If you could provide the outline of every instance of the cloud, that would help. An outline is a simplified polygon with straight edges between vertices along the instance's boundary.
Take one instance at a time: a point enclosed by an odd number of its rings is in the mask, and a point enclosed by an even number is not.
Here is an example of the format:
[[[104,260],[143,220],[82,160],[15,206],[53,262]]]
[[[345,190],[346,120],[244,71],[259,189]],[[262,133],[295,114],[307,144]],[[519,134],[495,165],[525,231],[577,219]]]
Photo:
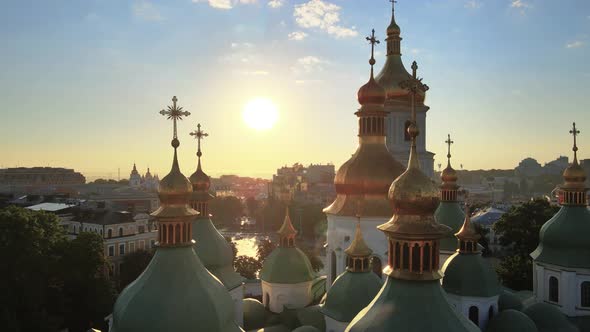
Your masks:
[[[268,6],[272,8],[278,8],[283,6],[284,4],[284,0],[269,0],[268,2]]]
[[[468,0],[464,5],[465,8],[472,9],[477,9],[481,7],[482,5],[483,4],[479,1],[475,0]]]
[[[300,31],[296,31],[294,32],[290,32],[288,36],[289,40],[301,41],[301,40],[305,39],[308,35],[307,33]]]
[[[527,9],[532,8],[532,5],[524,0],[511,0],[511,4],[510,7],[518,9],[523,10]]]
[[[132,11],[134,16],[143,20],[148,21],[160,21],[164,19],[156,7],[151,3],[147,1],[141,1],[139,2],[135,2],[132,6]]]
[[[231,9],[237,4],[252,4],[257,3],[257,0],[192,0],[193,3],[197,3],[206,2],[210,5],[208,6],[218,9],[222,9],[226,10]]]
[[[238,72],[239,74],[247,76],[265,76],[269,75],[269,72],[264,70],[243,70]]]
[[[303,4],[295,5],[294,15],[296,23],[303,28],[318,28],[337,38],[353,37],[359,35],[354,26],[349,28],[339,25],[340,19],[340,13],[341,7],[331,3],[320,0],[311,0]]]
[[[577,40],[578,41],[574,41],[570,43],[568,43],[566,44],[566,48],[570,49],[573,48],[578,48],[584,45],[584,42]]]
[[[324,70],[326,64],[329,64],[329,62],[325,60],[315,56],[306,56],[300,58],[296,60],[296,64],[291,68],[294,74],[299,75],[319,72]]]

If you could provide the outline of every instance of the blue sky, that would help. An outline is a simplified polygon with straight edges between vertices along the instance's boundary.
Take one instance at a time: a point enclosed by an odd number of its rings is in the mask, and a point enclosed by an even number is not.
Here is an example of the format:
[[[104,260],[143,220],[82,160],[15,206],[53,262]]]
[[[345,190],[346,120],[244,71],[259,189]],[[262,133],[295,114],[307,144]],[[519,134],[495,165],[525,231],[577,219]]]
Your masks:
[[[390,16],[390,3],[385,0],[306,0],[302,1],[230,0],[189,1],[59,0],[44,1],[2,0],[0,4],[0,98],[3,102],[0,129],[1,167],[45,165],[72,167],[92,176],[115,176],[119,167],[125,176],[135,161],[143,172],[148,165],[161,176],[169,170],[171,152],[169,145],[171,126],[158,113],[175,94],[192,115],[179,126],[181,167],[188,176],[194,168],[195,143],[187,135],[199,121],[211,135],[204,143],[204,166],[211,175],[230,173],[269,177],[277,167],[299,161],[305,163],[333,162],[338,166],[353,153],[356,145],[356,91],[367,80],[369,48],[364,38],[373,27],[382,42]],[[396,5],[396,19],[402,30],[402,52],[406,67],[417,59],[420,74],[431,88],[425,101],[430,107],[426,131],[428,149],[436,153],[437,161],[446,154],[444,142],[449,131],[454,138],[454,159],[468,169],[511,168],[528,155],[544,163],[560,155],[571,155],[571,137],[566,133],[574,120],[582,132],[579,139],[581,158],[590,158],[590,104],[586,96],[590,86],[590,1],[507,0],[400,0]],[[273,129],[259,133],[245,126],[240,115],[245,102],[261,95],[270,99],[279,107],[279,121]],[[376,70],[384,63],[385,42],[378,47]]]

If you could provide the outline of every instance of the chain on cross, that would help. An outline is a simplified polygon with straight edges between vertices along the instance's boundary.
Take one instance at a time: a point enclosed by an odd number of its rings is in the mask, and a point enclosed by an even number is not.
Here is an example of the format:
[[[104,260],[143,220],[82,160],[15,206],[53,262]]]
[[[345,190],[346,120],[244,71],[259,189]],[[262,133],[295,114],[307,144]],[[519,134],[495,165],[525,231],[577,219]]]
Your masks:
[[[576,128],[576,124],[574,121],[573,124],[572,130],[569,131],[570,134],[572,134],[574,143],[573,147],[574,155],[574,159],[577,160],[577,150],[578,152],[577,143],[577,135],[581,132]]]
[[[172,106],[167,106],[167,110],[162,109],[159,113],[164,116],[167,116],[167,120],[173,119],[173,138],[177,140],[177,120],[182,120],[182,118],[190,115],[191,113],[187,111],[183,111],[183,108],[176,105],[178,100],[176,96],[173,96],[172,100],[173,104]]]
[[[195,140],[196,138],[198,142],[198,147],[197,156],[200,158],[202,156],[201,147],[201,140],[210,135],[201,130],[201,127],[200,122],[197,126],[197,130],[190,133],[191,136],[194,136]]]
[[[451,145],[455,143],[453,142],[455,141],[451,140],[450,134],[448,134],[448,138],[445,142],[448,146],[448,150],[447,157],[450,164],[451,152],[450,154]]]

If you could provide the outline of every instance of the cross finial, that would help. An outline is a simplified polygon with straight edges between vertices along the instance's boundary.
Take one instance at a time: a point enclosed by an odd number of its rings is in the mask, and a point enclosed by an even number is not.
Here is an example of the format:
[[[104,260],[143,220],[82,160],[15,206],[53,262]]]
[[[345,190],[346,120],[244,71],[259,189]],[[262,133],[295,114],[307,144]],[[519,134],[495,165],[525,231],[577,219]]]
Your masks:
[[[373,28],[371,36],[366,37],[366,39],[371,45],[371,57],[369,62],[372,68],[375,63],[374,54],[374,52],[375,44],[379,44],[380,42],[375,36],[375,31]]]
[[[199,163],[200,161],[200,157],[202,156],[201,147],[201,140],[210,135],[201,130],[201,127],[200,122],[197,126],[197,130],[190,133],[191,136],[194,136],[195,140],[196,138],[198,142],[198,148],[197,155],[199,159]]]
[[[162,109],[159,113],[164,116],[167,116],[167,119],[173,119],[173,146],[176,145],[175,148],[178,147],[177,130],[177,120],[182,120],[182,118],[190,115],[191,113],[187,111],[183,111],[183,108],[176,105],[178,100],[176,96],[173,96],[172,100],[173,104],[172,106],[167,106],[167,110]]]
[[[576,124],[577,123],[573,122],[572,130],[569,131],[570,135],[571,133],[573,137],[573,149],[572,149],[574,153],[574,163],[577,163],[577,150],[578,152],[577,143],[577,135],[581,132],[576,128]]]
[[[399,86],[404,89],[408,89],[410,91],[411,95],[412,120],[416,125],[415,97],[416,93],[419,91],[425,92],[429,90],[428,85],[422,83],[422,78],[417,77],[417,72],[418,66],[415,60],[412,64],[412,77],[399,83]]]
[[[451,156],[450,149],[452,144],[454,144],[454,141],[451,140],[450,134],[448,134],[448,138],[445,142],[448,146],[448,150],[447,157],[449,166],[450,164],[450,160]]]
[[[395,3],[397,3],[397,1],[395,0],[389,0],[392,4],[392,12],[394,12],[395,8]]]

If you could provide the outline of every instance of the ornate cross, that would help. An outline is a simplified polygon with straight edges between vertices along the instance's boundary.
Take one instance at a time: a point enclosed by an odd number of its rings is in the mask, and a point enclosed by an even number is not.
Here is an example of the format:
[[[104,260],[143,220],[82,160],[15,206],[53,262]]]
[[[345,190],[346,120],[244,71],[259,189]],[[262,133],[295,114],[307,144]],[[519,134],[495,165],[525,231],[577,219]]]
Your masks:
[[[399,83],[399,86],[404,89],[408,89],[411,93],[412,109],[412,121],[416,124],[415,100],[415,96],[418,91],[427,92],[429,89],[428,85],[422,83],[422,78],[417,77],[417,72],[418,66],[415,60],[412,64],[412,77]]]
[[[167,119],[173,119],[173,138],[177,140],[177,120],[182,120],[182,118],[190,115],[191,113],[187,111],[183,111],[183,107],[178,107],[176,104],[178,100],[176,96],[172,97],[173,106],[167,106],[167,110],[162,109],[159,113],[164,116],[167,116]]]
[[[450,164],[451,153],[450,155],[450,149],[452,144],[454,144],[454,141],[451,140],[450,135],[451,134],[448,134],[448,138],[445,142],[448,146],[448,150],[447,157],[449,161]]]
[[[371,45],[371,58],[370,62],[371,66],[374,65],[375,62],[374,57],[374,50],[375,44],[379,44],[381,42],[375,38],[375,31],[373,28],[371,36],[366,37],[366,39]]]
[[[574,156],[574,160],[577,160],[577,150],[578,152],[577,143],[577,136],[580,132],[580,131],[576,129],[576,125],[574,121],[573,124],[573,129],[568,132],[573,135],[574,144],[573,146]]]
[[[197,156],[200,158],[202,156],[201,149],[201,140],[209,136],[209,134],[202,131],[200,123],[197,126],[197,130],[190,133],[191,136],[194,136],[195,140],[196,138],[198,142],[198,147]]]

